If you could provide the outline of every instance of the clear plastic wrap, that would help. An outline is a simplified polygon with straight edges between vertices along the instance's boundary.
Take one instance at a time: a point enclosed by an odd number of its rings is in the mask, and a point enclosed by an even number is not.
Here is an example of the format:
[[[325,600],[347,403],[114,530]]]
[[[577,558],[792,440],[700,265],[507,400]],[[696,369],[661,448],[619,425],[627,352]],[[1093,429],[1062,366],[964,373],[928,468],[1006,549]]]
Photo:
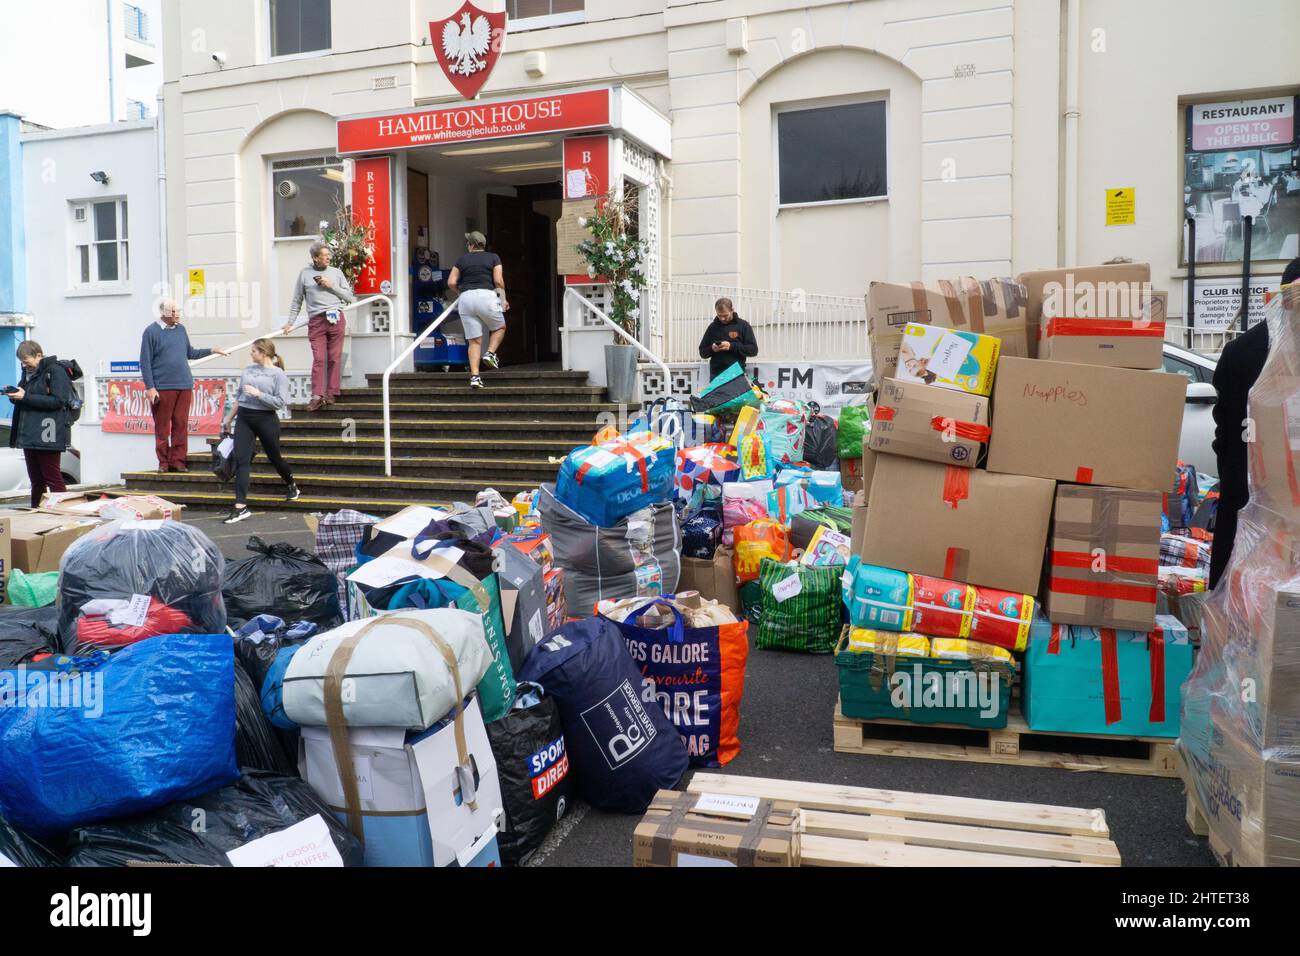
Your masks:
[[[121,647],[152,636],[181,633],[224,634],[227,622],[222,592],[225,559],[215,544],[198,529],[173,520],[115,521],[76,540],[62,558],[59,598],[59,632],[65,651],[88,646]]]
[[[1186,775],[1211,828],[1212,843],[1226,862],[1239,865],[1300,865],[1300,479],[1300,286],[1292,286],[1268,305],[1269,355],[1250,397],[1249,417],[1243,425],[1248,445],[1250,502],[1240,513],[1232,556],[1218,587],[1206,597],[1201,622],[1201,653],[1182,691],[1182,729],[1179,744]]]

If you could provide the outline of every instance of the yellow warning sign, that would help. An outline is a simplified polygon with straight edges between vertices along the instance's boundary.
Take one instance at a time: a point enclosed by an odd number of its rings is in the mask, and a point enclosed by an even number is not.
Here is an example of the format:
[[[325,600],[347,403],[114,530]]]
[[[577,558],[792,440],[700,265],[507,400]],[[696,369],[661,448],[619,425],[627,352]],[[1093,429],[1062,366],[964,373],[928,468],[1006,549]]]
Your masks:
[[[205,271],[202,269],[190,269],[188,272],[188,283],[187,292],[190,297],[202,297],[205,293]]]
[[[1130,225],[1135,223],[1135,188],[1130,187],[1106,190],[1106,225]]]

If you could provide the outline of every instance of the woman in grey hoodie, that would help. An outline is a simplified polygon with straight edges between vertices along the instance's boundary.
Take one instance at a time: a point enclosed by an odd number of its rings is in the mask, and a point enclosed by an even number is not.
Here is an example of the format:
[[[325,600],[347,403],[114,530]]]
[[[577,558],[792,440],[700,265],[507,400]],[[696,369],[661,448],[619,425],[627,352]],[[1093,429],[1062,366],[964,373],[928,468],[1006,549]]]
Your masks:
[[[235,405],[227,416],[225,425],[228,431],[231,419],[236,419],[233,456],[235,464],[236,504],[223,523],[233,524],[251,516],[252,512],[247,506],[252,462],[256,441],[260,439],[265,454],[287,486],[285,501],[293,501],[301,496],[294,479],[279,450],[280,426],[278,412],[287,406],[289,387],[282,360],[278,357],[274,341],[262,337],[251,345],[252,364],[244,370],[239,384]]]

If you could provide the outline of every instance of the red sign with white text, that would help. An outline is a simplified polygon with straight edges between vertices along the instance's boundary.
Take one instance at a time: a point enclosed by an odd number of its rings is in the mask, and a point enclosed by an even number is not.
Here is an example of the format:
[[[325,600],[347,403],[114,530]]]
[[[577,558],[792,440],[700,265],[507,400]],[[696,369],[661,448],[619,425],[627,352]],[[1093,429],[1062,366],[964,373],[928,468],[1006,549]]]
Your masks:
[[[108,386],[108,400],[101,424],[101,431],[111,433],[154,434],[153,407],[147,397],[147,388],[142,380],[128,380],[112,379]],[[193,435],[212,436],[219,435],[226,401],[226,385],[222,379],[195,379],[188,422],[188,434]]]
[[[373,152],[433,145],[607,127],[611,122],[611,90],[602,89],[589,91],[501,102],[402,112],[388,115],[341,119],[337,123],[338,153]]]
[[[392,242],[390,160],[387,156],[355,160],[352,188],[352,209],[354,221],[370,229],[370,238],[372,243],[371,258],[357,280],[354,292],[368,295],[389,294],[393,291],[392,276]]]
[[[574,200],[604,195],[608,191],[610,182],[610,154],[609,137],[605,135],[568,138],[564,144],[564,179],[565,199]]]
[[[460,9],[448,19],[429,22],[431,39],[438,62],[454,87],[466,99],[473,99],[488,79],[499,58],[506,30],[507,14],[503,11],[488,14],[467,0]]]

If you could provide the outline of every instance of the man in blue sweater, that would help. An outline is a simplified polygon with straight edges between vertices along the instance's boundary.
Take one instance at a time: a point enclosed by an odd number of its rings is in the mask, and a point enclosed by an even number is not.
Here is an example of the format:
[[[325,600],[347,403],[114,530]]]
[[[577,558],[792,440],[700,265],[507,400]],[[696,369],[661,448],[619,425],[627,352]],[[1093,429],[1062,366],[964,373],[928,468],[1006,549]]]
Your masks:
[[[175,301],[166,301],[161,304],[159,322],[151,323],[143,335],[140,358],[140,366],[154,420],[156,452],[160,472],[187,472],[188,420],[192,397],[193,379],[188,362],[213,354],[227,355],[226,349],[195,349],[190,343],[186,329],[180,323],[180,309]]]

